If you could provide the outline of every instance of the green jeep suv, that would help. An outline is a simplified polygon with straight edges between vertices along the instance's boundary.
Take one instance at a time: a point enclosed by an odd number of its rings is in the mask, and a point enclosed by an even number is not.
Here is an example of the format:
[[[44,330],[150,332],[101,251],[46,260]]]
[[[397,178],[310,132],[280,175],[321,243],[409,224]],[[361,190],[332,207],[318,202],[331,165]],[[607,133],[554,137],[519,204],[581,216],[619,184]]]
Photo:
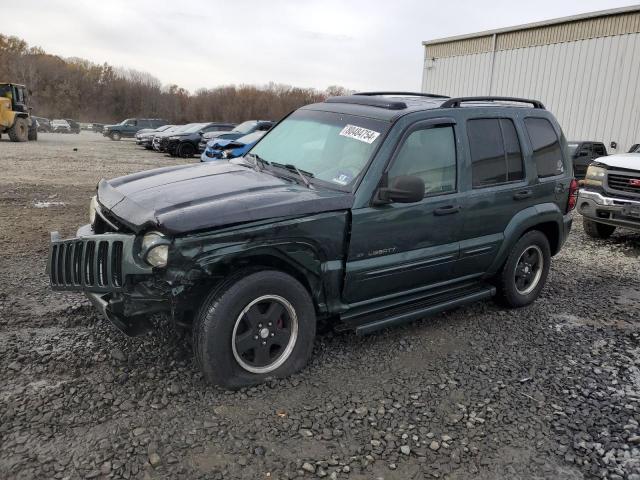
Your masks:
[[[63,240],[53,231],[48,272],[52,289],[83,291],[108,320],[126,333],[137,334],[150,328],[149,316],[160,313],[192,331],[195,358],[206,380],[232,389],[291,374],[304,367],[312,351],[319,319],[362,335],[496,295],[508,307],[522,307],[536,300],[546,282],[552,257],[561,249],[570,229],[577,188],[562,131],[554,118],[539,101],[500,97],[450,98],[427,94],[376,92],[334,98],[298,109],[279,122],[245,157],[229,161],[167,167],[100,182],[90,207],[90,224],[79,229],[76,238]]]

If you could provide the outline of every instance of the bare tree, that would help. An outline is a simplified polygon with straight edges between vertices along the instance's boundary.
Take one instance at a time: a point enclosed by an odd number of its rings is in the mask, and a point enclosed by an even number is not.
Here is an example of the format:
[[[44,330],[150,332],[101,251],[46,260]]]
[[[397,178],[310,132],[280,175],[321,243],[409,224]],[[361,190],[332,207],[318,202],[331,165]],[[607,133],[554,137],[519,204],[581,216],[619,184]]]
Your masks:
[[[52,118],[74,118],[81,121],[112,122],[129,117],[151,117],[164,118],[174,123],[183,123],[201,121],[217,121],[238,122],[248,119],[280,119],[291,111],[303,105],[321,101],[329,96],[346,94],[350,92],[343,87],[331,86],[325,91],[300,88],[282,84],[270,83],[261,86],[251,85],[226,85],[211,89],[198,89],[193,94],[178,85],[162,86],[160,80],[149,73],[133,69],[116,68],[106,63],[100,65],[81,58],[64,58],[48,54],[38,47],[29,47],[25,40],[0,34],[0,72],[7,81],[26,84],[32,92],[31,102],[34,108],[34,114]]]

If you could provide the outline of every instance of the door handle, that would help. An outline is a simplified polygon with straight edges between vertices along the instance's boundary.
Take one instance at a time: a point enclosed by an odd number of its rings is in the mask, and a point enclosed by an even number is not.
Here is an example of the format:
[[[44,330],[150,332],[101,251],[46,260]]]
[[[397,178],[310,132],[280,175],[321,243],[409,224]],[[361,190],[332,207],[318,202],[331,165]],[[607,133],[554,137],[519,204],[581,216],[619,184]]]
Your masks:
[[[519,200],[526,199],[532,197],[533,193],[532,190],[524,190],[522,191],[516,192],[513,197],[515,200]]]
[[[461,209],[462,208],[458,205],[447,205],[449,206],[440,207],[435,209],[433,213],[437,216],[447,215],[452,214],[458,213]]]

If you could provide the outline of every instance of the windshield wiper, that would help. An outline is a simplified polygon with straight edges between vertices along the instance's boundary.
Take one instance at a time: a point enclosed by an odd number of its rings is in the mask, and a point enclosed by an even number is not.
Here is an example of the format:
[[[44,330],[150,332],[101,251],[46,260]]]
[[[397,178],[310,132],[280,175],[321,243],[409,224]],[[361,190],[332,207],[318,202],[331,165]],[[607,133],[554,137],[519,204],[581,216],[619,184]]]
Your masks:
[[[313,178],[314,174],[300,169],[292,164],[283,164],[275,162],[271,162],[271,166],[272,165],[276,167],[283,168],[287,170],[296,172],[302,180],[306,187],[310,189],[314,189],[313,185],[309,181],[306,177]]]
[[[258,155],[253,153],[249,153],[245,156],[249,156],[253,157],[254,161],[254,165],[257,169],[258,171],[262,171],[264,165],[269,165],[269,162],[265,160]]]

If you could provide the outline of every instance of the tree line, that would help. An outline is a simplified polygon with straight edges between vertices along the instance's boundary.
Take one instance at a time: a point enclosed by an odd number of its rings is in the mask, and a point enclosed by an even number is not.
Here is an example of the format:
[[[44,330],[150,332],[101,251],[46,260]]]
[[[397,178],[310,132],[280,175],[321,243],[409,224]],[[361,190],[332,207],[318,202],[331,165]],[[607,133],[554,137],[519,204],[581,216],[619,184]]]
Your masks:
[[[278,120],[291,111],[303,105],[324,100],[328,96],[346,94],[346,90],[341,87],[330,87],[324,91],[271,83],[265,86],[243,85],[230,85],[207,89],[200,89],[192,93],[176,85],[163,86],[160,81],[149,73],[130,69],[117,68],[106,63],[98,64],[79,58],[65,58],[49,54],[39,47],[30,47],[23,39],[0,34],[0,81],[25,84],[30,91],[30,103],[34,115],[50,118],[70,118],[85,122],[113,123],[130,117],[163,118],[175,124],[202,121],[215,121],[238,122],[248,119],[269,119]]]

